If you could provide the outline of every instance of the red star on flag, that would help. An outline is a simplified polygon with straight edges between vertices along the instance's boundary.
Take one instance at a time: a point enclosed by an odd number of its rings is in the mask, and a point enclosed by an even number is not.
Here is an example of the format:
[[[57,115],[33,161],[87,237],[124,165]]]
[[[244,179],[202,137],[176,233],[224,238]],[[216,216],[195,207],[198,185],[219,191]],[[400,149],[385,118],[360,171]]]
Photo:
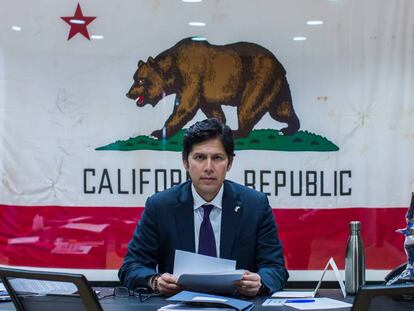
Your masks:
[[[69,40],[78,33],[82,34],[83,36],[89,40],[90,40],[89,34],[87,28],[87,26],[97,17],[88,16],[84,16],[82,12],[82,10],[79,3],[78,3],[74,16],[68,17],[61,17],[61,19],[65,21],[65,22],[71,26],[70,30],[69,35],[67,40]]]

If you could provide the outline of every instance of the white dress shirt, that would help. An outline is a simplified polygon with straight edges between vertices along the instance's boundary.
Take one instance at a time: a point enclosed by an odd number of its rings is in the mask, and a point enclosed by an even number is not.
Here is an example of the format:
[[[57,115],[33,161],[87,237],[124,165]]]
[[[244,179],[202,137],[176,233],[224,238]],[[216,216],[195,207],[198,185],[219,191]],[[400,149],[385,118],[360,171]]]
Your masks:
[[[210,214],[210,220],[214,234],[216,245],[217,257],[220,257],[220,238],[221,226],[222,208],[223,184],[218,193],[212,201],[208,202],[203,199],[197,192],[192,183],[191,187],[194,204],[194,219],[195,241],[195,249],[198,254],[199,242],[199,233],[204,214],[204,209],[200,206],[207,204],[215,205]]]

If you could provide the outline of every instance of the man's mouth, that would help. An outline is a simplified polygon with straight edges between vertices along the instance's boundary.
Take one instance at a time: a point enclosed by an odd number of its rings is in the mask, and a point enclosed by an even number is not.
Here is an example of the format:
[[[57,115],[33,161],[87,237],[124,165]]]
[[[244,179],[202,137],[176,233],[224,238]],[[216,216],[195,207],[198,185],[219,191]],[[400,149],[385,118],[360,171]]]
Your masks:
[[[207,182],[212,182],[216,180],[216,178],[214,177],[201,177],[201,180]]]
[[[140,107],[144,106],[144,96],[138,96],[135,101],[137,106]]]

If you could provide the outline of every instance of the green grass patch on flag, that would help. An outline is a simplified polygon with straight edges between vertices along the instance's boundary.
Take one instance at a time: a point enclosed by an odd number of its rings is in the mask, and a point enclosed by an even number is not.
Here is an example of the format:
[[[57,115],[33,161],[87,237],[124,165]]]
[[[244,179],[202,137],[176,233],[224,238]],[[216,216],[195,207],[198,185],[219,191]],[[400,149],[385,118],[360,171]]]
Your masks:
[[[338,151],[340,148],[326,138],[316,134],[311,133],[307,131],[299,131],[293,135],[287,136],[283,135],[280,131],[272,129],[262,129],[258,130],[253,130],[248,137],[235,139],[235,150],[263,150],[286,151],[310,151],[321,152]],[[153,137],[142,135],[123,141],[119,140],[113,143],[100,147],[95,150],[107,150],[126,151],[145,150],[168,151],[173,151],[182,152],[182,141],[185,130],[180,130],[177,134],[166,140],[153,138]]]

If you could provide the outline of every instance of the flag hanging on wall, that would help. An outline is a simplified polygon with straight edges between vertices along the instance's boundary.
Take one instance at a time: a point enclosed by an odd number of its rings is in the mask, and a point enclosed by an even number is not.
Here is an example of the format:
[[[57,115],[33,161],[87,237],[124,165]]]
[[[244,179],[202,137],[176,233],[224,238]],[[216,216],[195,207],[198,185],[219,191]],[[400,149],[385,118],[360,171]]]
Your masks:
[[[299,272],[303,270],[320,270],[331,256],[343,268],[349,221],[361,220],[367,260],[368,280],[381,280],[387,271],[405,261],[402,237],[394,232],[405,225],[405,214],[414,185],[412,119],[414,30],[414,4],[408,0],[393,2],[383,0],[310,2],[277,0],[266,4],[244,0],[200,3],[139,1],[107,2],[94,0],[85,2],[50,3],[2,1],[0,5],[0,174],[0,265],[29,266],[51,269],[89,269],[86,273],[90,279],[106,278],[114,279],[148,196],[187,180],[180,153],[183,131],[191,124],[208,116],[224,117],[236,136],[236,157],[228,178],[267,194],[277,222],[287,265],[293,280],[318,279],[318,274]]]

